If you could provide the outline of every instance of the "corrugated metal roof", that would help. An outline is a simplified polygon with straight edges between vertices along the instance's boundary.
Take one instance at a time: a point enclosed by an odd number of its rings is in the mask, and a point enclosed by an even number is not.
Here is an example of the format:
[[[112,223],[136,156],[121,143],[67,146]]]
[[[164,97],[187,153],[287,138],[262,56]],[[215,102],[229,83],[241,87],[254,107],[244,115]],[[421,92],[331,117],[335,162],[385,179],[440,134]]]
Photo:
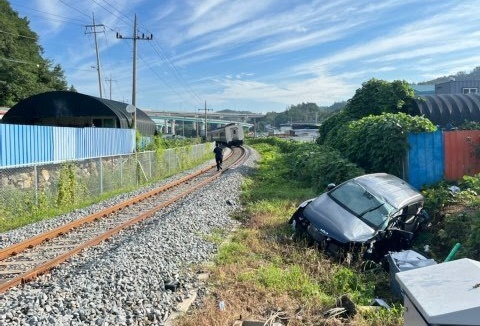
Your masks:
[[[450,94],[428,95],[423,96],[415,101],[420,113],[437,125],[444,126],[450,125],[457,126],[462,124],[466,121],[480,121],[480,95],[471,93],[469,94]]]
[[[128,129],[133,127],[133,115],[127,112],[126,108],[130,104],[117,101],[109,100],[75,92],[63,91],[53,91],[35,95],[21,101],[11,108],[2,118],[2,123],[30,125],[42,125],[72,127],[86,127],[85,122],[98,118],[108,118],[116,121],[113,127],[119,128]],[[155,124],[153,120],[141,110],[137,108],[137,129],[143,136],[150,136],[154,134],[155,130]],[[96,127],[112,127],[108,126],[99,125]]]

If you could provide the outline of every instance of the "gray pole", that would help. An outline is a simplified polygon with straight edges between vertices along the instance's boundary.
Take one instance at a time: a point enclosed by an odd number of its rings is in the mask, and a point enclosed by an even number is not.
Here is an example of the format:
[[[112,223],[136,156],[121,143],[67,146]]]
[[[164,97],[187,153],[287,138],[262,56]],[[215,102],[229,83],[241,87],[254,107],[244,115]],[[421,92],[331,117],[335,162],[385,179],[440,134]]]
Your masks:
[[[109,83],[109,98],[111,101],[112,97],[112,81],[116,81],[117,80],[112,80],[111,76],[111,74],[109,79],[105,78],[105,81]]]
[[[99,55],[97,39],[96,34],[98,33],[96,29],[96,27],[101,27],[105,28],[103,24],[96,25],[95,22],[94,13],[92,13],[93,23],[93,25],[85,25],[86,29],[90,28],[93,30],[90,32],[85,31],[86,35],[88,33],[93,33],[94,37],[96,53],[97,69],[98,75],[99,93],[101,98],[103,97],[102,93],[102,89],[101,72]]]
[[[98,76],[99,90],[100,98],[102,98],[102,87],[101,76],[100,61],[99,56],[97,39],[95,27],[96,26],[95,23],[94,13],[92,13],[94,33],[95,46],[96,50],[96,56],[97,66]]]
[[[136,54],[137,34],[137,17],[135,13],[134,23],[133,42],[133,71],[132,92],[132,105],[136,106]],[[136,109],[135,111],[135,125],[136,123]]]
[[[205,104],[204,108],[205,114],[204,112],[205,116],[205,141],[207,141],[207,128],[208,130],[207,123],[207,111],[212,111],[212,109],[207,109],[206,101],[205,99]],[[197,109],[200,110],[202,109]]]
[[[120,39],[133,39],[133,66],[132,89],[132,103],[135,107],[134,118],[134,127],[136,131],[137,120],[136,99],[136,67],[137,43],[137,39],[144,40],[150,40],[154,39],[152,34],[145,36],[143,33],[142,36],[138,36],[137,29],[137,17],[135,13],[134,22],[134,29],[133,36],[131,37],[125,37],[119,33],[117,33],[116,37]]]

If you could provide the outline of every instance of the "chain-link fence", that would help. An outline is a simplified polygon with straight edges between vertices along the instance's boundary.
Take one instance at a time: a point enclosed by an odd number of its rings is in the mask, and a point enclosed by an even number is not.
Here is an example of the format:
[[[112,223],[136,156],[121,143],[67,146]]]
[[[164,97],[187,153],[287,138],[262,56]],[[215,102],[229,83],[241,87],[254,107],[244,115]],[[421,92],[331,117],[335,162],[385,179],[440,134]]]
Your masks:
[[[6,224],[11,224],[12,219],[18,219],[18,225],[23,224],[21,219],[25,218],[31,220],[32,216],[48,214],[49,210],[55,209],[70,208],[96,201],[103,196],[107,196],[133,189],[139,186],[160,180],[175,173],[195,166],[212,158],[212,152],[213,144],[208,143],[164,150],[160,152],[141,152],[136,154],[97,158],[79,161],[54,164],[43,164],[21,167],[0,169],[0,228],[11,228]]]

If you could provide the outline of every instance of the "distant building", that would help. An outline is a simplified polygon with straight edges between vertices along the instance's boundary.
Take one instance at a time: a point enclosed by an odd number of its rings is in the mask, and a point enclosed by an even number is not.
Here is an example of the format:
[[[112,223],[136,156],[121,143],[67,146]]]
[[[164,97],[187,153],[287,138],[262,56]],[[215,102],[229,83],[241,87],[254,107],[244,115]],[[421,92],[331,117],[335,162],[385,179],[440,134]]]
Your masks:
[[[463,94],[480,93],[480,80],[455,80],[454,78],[450,78],[448,81],[434,84],[427,84],[423,85],[411,84],[410,86],[414,91],[417,96],[435,95],[448,94]]]
[[[450,77],[450,80],[432,85],[412,85],[412,87],[427,86],[434,87],[434,93],[428,93],[428,88],[419,87],[415,94],[419,97],[415,101],[418,109],[420,113],[437,125],[448,129],[461,125],[468,121],[480,122],[480,80],[456,80]]]
[[[480,122],[480,94],[471,93],[469,94],[449,94],[431,95],[423,96],[415,100],[415,102],[420,114],[423,115],[435,124],[445,128],[449,128],[461,125],[466,121],[475,121]]]
[[[435,94],[435,86],[434,84],[430,84],[422,85],[413,84],[409,86],[414,90],[416,96],[433,95]]]
[[[452,78],[449,81],[435,84],[435,95],[446,94],[475,94],[479,93],[480,85],[480,80],[456,80]]]
[[[288,138],[305,141],[313,141],[319,137],[319,124],[305,123],[294,123],[290,124],[281,124],[280,127],[281,134],[285,135],[286,138]]]

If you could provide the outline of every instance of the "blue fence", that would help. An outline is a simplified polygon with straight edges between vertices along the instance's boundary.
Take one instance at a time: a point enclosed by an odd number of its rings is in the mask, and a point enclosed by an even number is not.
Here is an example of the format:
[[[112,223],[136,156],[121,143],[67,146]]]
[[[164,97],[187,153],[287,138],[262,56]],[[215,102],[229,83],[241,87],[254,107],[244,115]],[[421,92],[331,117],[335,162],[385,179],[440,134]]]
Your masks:
[[[99,128],[77,128],[0,124],[0,167],[6,167],[24,165],[39,163],[60,162],[70,160],[78,160],[103,156],[129,154],[134,151],[135,143],[135,131],[131,129]]]
[[[410,147],[407,157],[408,167],[408,182],[417,189],[419,189],[424,185],[429,185],[437,182],[443,179],[444,175],[444,144],[442,131],[436,131],[438,132],[429,133],[409,134],[408,139]]]

